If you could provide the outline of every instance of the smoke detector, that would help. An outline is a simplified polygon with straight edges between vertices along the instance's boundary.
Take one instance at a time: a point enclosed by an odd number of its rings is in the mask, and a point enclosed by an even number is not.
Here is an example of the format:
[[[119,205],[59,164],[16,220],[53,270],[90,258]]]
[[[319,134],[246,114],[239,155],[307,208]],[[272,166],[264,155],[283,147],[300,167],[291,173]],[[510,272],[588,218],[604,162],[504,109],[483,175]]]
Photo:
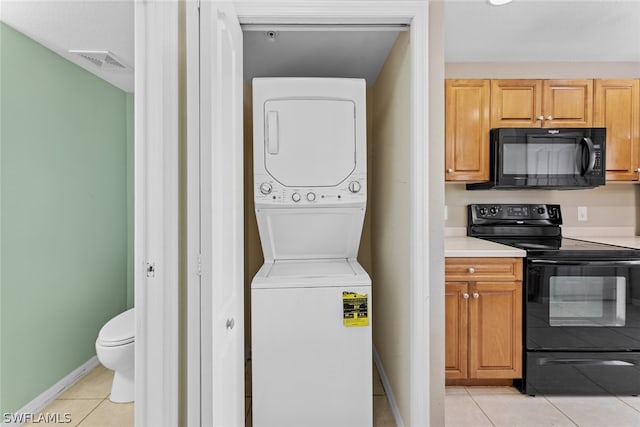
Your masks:
[[[111,52],[106,50],[70,50],[67,52],[80,57],[87,61],[91,62],[97,68],[107,71],[122,71],[131,70],[131,67]]]

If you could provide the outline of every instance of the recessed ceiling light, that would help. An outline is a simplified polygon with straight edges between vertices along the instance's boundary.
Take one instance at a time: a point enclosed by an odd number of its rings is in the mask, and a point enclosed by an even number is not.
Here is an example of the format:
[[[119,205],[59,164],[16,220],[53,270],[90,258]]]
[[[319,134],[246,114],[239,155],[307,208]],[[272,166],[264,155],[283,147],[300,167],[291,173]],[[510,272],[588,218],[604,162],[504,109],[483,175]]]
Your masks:
[[[489,4],[493,5],[494,6],[499,6],[507,4],[511,2],[513,0],[488,0]]]

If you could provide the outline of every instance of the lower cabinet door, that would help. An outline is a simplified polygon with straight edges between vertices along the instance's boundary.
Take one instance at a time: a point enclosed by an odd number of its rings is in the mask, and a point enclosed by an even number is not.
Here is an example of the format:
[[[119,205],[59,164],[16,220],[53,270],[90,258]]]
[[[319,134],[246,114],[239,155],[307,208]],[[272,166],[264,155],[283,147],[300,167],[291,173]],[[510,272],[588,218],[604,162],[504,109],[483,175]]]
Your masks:
[[[518,378],[522,376],[522,288],[520,283],[486,283],[478,282],[469,286],[470,291],[469,316],[469,378]]]
[[[445,288],[445,378],[450,379],[460,379],[467,378],[468,372],[468,317],[469,285],[462,283],[446,283]]]

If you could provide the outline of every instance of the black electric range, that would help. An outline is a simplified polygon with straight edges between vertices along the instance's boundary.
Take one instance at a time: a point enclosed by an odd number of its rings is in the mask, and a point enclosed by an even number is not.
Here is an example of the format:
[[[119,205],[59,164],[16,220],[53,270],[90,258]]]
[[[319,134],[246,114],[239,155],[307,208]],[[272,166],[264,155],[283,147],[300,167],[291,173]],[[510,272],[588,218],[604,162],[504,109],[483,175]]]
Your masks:
[[[527,394],[616,395],[640,395],[640,250],[562,237],[562,213],[559,205],[533,204],[483,204],[468,206],[468,235],[523,249],[526,253],[523,289],[523,335],[524,375],[519,387]]]

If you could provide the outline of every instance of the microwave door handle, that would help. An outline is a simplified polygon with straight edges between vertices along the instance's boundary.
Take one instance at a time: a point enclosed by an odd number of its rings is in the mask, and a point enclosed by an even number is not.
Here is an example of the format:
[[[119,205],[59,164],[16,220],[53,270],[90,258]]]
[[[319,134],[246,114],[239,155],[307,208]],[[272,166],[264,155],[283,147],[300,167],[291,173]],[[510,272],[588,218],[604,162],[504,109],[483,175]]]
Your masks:
[[[584,142],[586,145],[588,152],[588,163],[582,174],[584,176],[589,173],[592,172],[595,165],[596,157],[595,149],[594,145],[592,141],[589,137],[583,137],[581,143]]]

